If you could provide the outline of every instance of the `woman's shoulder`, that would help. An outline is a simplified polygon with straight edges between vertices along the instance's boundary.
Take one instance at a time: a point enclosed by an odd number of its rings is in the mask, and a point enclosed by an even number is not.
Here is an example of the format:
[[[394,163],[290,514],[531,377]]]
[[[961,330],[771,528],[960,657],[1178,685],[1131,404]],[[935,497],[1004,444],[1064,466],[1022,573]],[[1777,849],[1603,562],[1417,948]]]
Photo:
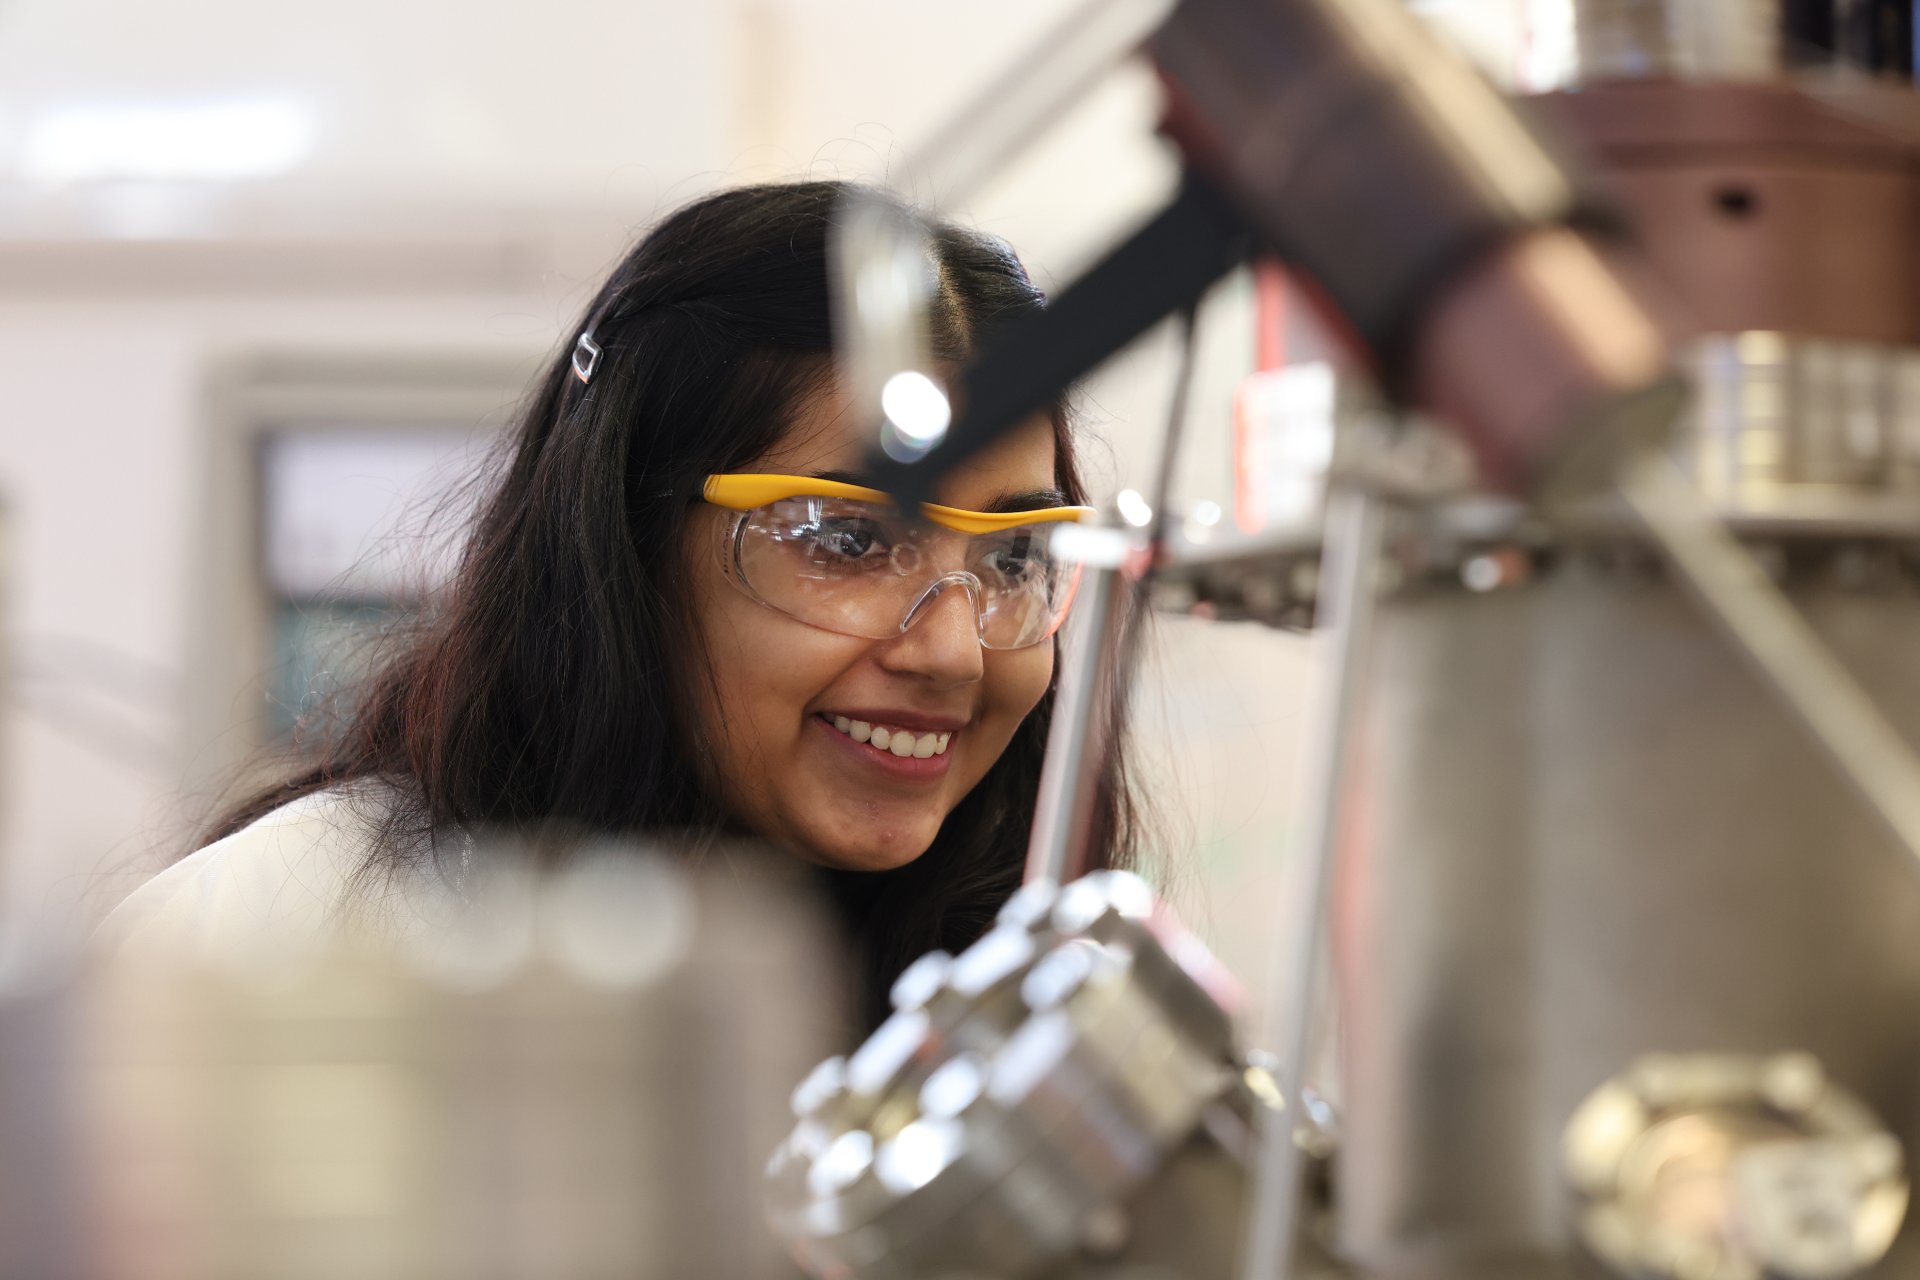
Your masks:
[[[314,792],[281,805],[245,827],[190,854],[141,885],[103,920],[95,938],[110,948],[158,948],[195,955],[238,955],[314,942],[338,932],[349,919],[364,917],[373,897],[405,928],[404,893],[394,894],[373,864],[383,827],[403,793],[385,782],[361,781]]]

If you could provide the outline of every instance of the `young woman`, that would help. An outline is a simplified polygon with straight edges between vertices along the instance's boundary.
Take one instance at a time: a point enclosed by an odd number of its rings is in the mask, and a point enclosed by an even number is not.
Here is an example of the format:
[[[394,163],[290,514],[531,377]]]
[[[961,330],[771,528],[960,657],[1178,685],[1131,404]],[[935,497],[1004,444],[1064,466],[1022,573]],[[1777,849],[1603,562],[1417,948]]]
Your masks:
[[[310,926],[422,877],[445,876],[468,832],[500,828],[636,835],[751,835],[814,865],[860,956],[869,1013],[898,969],[931,948],[958,950],[983,930],[1019,879],[1049,720],[1056,638],[1072,583],[1045,555],[1048,526],[1080,515],[1084,495],[1064,410],[1057,405],[951,476],[923,521],[903,520],[854,474],[873,434],[835,380],[829,322],[828,241],[846,186],[808,183],[733,189],[683,208],[655,227],[614,271],[531,393],[449,587],[354,698],[350,715],[284,782],[246,799],[212,828],[208,843],[135,893],[109,923],[122,936],[204,943]],[[954,226],[936,226],[932,333],[938,359],[962,363],[997,324],[1044,301],[1005,245]],[[1094,845],[1104,866],[1125,861],[1130,822],[1117,772],[1099,803]]]

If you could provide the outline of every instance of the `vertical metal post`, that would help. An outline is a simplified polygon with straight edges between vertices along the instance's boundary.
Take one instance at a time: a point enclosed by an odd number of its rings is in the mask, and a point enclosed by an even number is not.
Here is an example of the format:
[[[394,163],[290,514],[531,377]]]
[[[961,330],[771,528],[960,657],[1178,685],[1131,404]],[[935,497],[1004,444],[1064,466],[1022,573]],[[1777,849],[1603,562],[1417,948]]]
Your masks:
[[[1086,571],[1059,677],[1024,878],[1063,884],[1085,872],[1092,808],[1107,755],[1123,725],[1129,682],[1136,666],[1150,578],[1160,557],[1171,518],[1169,508],[1175,462],[1185,429],[1197,340],[1197,301],[1182,309],[1180,349],[1160,456],[1153,503],[1137,533],[1113,528],[1062,526],[1049,546],[1056,559],[1078,561]]]
[[[1374,574],[1381,544],[1383,516],[1378,499],[1358,490],[1338,486],[1329,492],[1319,611],[1325,666],[1316,674],[1307,720],[1299,822],[1287,869],[1276,942],[1269,1025],[1278,1028],[1279,1084],[1285,1095],[1284,1107],[1263,1112],[1241,1261],[1241,1280],[1285,1280],[1299,1215],[1300,1151],[1293,1140],[1319,982],[1319,963],[1340,834],[1340,818],[1352,728],[1361,699],[1374,613]]]
[[[4,494],[0,494],[0,919],[5,919],[8,907],[22,901],[20,868],[12,861],[18,855],[9,842],[13,830],[8,823],[8,804],[11,799],[8,771],[12,762],[5,754],[14,704],[12,699],[14,671],[12,593],[13,544],[9,508]]]
[[[1084,869],[1090,819],[1106,749],[1115,678],[1115,661],[1121,647],[1131,594],[1126,565],[1130,539],[1120,529],[1071,527],[1054,535],[1057,557],[1077,548],[1085,572],[1069,627],[1037,798],[1024,879],[1065,883]]]

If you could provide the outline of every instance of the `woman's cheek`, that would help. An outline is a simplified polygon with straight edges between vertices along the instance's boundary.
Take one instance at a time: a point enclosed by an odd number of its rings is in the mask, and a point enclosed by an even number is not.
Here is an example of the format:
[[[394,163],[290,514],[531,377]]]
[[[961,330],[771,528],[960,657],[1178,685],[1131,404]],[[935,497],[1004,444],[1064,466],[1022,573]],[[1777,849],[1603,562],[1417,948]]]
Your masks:
[[[1050,640],[1010,655],[1021,659],[1024,665],[1021,676],[1019,696],[1022,700],[1020,712],[1021,718],[1033,710],[1051,685],[1056,659],[1056,644]]]
[[[1008,738],[1045,694],[1051,682],[1054,666],[1054,644],[1043,643],[1026,649],[989,655],[989,693],[997,718],[1004,721],[1004,732]]]

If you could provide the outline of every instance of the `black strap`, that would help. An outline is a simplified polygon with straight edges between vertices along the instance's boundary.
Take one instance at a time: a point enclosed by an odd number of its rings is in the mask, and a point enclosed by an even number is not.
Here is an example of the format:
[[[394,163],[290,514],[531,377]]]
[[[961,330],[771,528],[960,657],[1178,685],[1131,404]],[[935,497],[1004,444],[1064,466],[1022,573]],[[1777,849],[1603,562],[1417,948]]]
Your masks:
[[[1066,387],[1170,313],[1193,304],[1211,284],[1250,256],[1253,242],[1244,222],[1210,184],[1190,172],[1172,201],[1044,309],[1018,317],[999,330],[960,378],[956,390],[961,412],[940,444],[916,462],[898,463],[875,447],[863,469],[907,511],[930,499],[940,477],[1055,400]]]

